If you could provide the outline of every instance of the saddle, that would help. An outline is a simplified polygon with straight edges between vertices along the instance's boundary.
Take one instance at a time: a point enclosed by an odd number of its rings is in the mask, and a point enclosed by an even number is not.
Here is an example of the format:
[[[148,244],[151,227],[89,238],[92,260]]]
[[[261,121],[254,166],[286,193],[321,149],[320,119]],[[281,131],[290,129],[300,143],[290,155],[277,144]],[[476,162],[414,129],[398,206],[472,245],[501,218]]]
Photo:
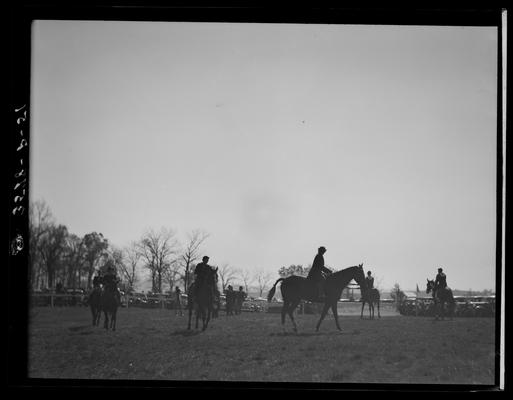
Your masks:
[[[323,279],[319,281],[310,281],[309,284],[308,290],[309,298],[308,300],[312,302],[324,303],[326,299],[325,288],[325,280]]]

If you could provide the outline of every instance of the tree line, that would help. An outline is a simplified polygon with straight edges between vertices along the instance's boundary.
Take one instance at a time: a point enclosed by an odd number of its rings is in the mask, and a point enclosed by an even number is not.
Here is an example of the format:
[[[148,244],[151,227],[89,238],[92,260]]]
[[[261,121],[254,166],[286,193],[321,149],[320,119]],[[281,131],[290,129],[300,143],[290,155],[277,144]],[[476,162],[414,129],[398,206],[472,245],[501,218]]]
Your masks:
[[[109,266],[114,267],[122,281],[123,290],[133,292],[138,284],[142,283],[144,272],[148,275],[152,293],[164,293],[166,289],[171,291],[176,286],[181,286],[186,292],[191,284],[194,267],[202,258],[202,247],[210,235],[204,231],[199,229],[187,233],[185,241],[180,241],[175,230],[163,227],[159,230],[150,229],[144,232],[140,238],[123,247],[119,247],[110,242],[102,233],[93,231],[82,236],[71,233],[65,225],[57,223],[47,203],[41,199],[30,203],[29,214],[29,276],[31,289],[54,289],[58,282],[67,288],[76,288],[91,289],[93,275],[99,270],[105,272]],[[218,267],[219,280],[224,291],[230,284],[243,286],[247,293],[253,284],[261,297],[275,276],[260,269],[249,270],[235,267],[226,263]]]

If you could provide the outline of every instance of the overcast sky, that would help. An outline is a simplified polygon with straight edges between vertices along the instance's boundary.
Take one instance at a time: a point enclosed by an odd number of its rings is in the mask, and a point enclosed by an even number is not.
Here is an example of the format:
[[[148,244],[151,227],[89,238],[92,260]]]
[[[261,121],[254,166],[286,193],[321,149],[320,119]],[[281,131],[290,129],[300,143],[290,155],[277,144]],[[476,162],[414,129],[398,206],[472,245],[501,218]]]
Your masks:
[[[45,199],[57,220],[79,236],[92,231],[102,232],[114,245],[123,246],[139,238],[147,228],[171,227],[182,240],[191,229],[202,229],[211,234],[203,249],[213,264],[276,272],[283,265],[311,263],[320,245],[327,247],[326,264],[336,270],[360,263],[372,271],[384,289],[399,283],[404,289],[425,288],[426,277],[434,278],[438,266],[443,266],[452,289],[495,289],[497,66],[497,28],[488,27],[447,27],[124,22],[37,21],[33,24],[31,151],[31,200]]]

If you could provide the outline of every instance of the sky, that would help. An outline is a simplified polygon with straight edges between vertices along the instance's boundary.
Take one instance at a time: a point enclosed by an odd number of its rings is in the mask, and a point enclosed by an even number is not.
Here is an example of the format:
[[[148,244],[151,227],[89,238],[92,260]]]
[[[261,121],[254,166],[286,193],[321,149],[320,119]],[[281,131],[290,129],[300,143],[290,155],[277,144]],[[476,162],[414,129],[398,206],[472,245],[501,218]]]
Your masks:
[[[384,290],[398,283],[403,289],[425,288],[426,277],[432,279],[441,265],[452,289],[495,289],[497,129],[497,27],[333,25],[93,21],[34,21],[32,35],[30,200],[46,200],[56,220],[78,236],[97,230],[120,248],[141,237],[147,229],[171,228],[183,242],[188,232],[198,228],[210,234],[202,249],[212,264],[276,273],[281,266],[311,264],[319,246],[326,246],[325,265],[337,270],[362,263]]]

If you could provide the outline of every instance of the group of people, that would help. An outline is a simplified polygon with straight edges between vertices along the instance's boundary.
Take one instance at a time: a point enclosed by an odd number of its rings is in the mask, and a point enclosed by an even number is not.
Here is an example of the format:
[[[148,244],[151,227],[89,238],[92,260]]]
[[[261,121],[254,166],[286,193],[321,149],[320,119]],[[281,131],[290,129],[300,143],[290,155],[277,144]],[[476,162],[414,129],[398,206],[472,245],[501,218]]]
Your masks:
[[[245,300],[247,296],[246,292],[244,291],[242,286],[240,286],[238,291],[234,291],[232,285],[228,285],[227,289],[225,290],[226,302],[226,315],[236,315],[240,314],[242,309],[242,305]]]
[[[324,255],[327,250],[324,246],[320,246],[315,256],[307,278],[313,289],[313,293],[312,297],[321,301],[325,298],[324,286],[326,277],[332,273],[332,270],[325,266]],[[113,266],[109,266],[105,274],[99,269],[93,280],[93,291],[102,287],[106,290],[116,293],[119,302],[121,300],[118,285],[120,281]],[[243,303],[247,296],[241,285],[238,291],[234,291],[232,286],[228,284],[228,288],[225,290],[226,302],[226,309],[227,315],[239,314]],[[204,256],[201,263],[198,263],[194,271],[194,282],[202,279],[208,271],[214,269],[208,263],[210,257]],[[435,286],[434,290],[447,287],[446,275],[440,266],[435,279]],[[177,314],[183,315],[181,295],[181,290],[177,286],[175,289],[175,300],[177,304]],[[374,278],[371,271],[367,271],[367,275],[365,279],[367,289],[374,289]],[[213,297],[219,299],[220,295],[216,284],[212,288],[212,293]]]

